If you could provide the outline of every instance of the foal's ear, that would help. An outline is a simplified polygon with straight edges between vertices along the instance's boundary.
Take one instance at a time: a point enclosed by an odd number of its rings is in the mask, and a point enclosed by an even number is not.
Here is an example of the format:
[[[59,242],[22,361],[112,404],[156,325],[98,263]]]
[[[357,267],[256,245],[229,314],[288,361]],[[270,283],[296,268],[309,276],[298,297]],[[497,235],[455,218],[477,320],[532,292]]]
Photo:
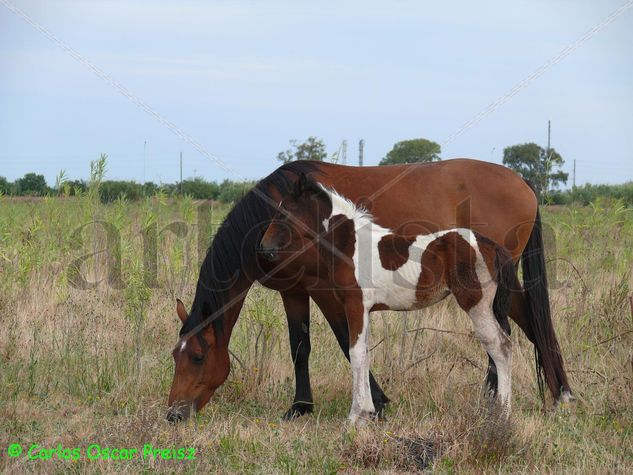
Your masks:
[[[177,304],[176,309],[177,314],[183,324],[185,323],[188,317],[185,307],[183,303],[180,299],[176,299]]]
[[[303,195],[306,191],[307,187],[307,179],[306,174],[302,172],[299,177],[299,178],[295,183],[293,193],[295,197],[299,197]]]

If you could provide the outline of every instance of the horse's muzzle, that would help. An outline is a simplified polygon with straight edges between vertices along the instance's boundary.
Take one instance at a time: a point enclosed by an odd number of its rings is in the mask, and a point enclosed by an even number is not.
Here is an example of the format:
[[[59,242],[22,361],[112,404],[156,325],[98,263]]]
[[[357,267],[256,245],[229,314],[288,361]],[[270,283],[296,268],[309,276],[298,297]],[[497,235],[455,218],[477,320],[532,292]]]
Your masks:
[[[180,422],[189,418],[191,411],[191,404],[175,404],[169,408],[166,417],[167,421],[171,423],[176,423]]]
[[[270,248],[260,247],[258,250],[258,254],[268,261],[275,261],[277,260],[279,256],[278,249],[276,248]]]

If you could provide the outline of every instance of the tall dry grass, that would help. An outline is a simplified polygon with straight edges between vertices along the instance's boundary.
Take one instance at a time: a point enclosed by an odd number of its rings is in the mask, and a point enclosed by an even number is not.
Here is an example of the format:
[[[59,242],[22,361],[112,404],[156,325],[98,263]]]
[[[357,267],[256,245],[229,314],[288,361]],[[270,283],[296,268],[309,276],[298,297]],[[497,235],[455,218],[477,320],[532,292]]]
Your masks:
[[[283,306],[275,293],[254,285],[232,338],[232,374],[208,407],[186,424],[171,426],[164,421],[166,399],[173,371],[171,353],[180,325],[173,308],[175,296],[190,304],[198,271],[197,204],[188,199],[173,202],[160,195],[137,205],[121,201],[105,206],[88,195],[77,198],[19,202],[0,197],[0,467],[7,472],[136,472],[140,471],[189,472],[195,471],[277,473],[396,471],[435,470],[441,472],[519,472],[630,473],[633,469],[633,310],[630,306],[633,241],[633,211],[611,202],[588,208],[545,208],[544,217],[556,239],[550,250],[553,281],[552,300],[556,329],[578,403],[572,406],[543,411],[536,389],[532,347],[514,326],[513,416],[507,424],[490,415],[480,396],[487,358],[472,333],[468,318],[450,300],[421,312],[375,314],[372,321],[372,369],[392,400],[386,419],[354,431],[344,426],[350,403],[351,373],[325,320],[313,306],[311,371],[316,407],[314,415],[286,423],[279,422],[295,391]],[[7,457],[6,449],[12,443],[85,448],[94,443],[111,447],[196,447],[195,461],[132,460],[128,461],[46,461]],[[119,289],[103,282],[86,289],[75,288],[78,268],[90,283],[104,278],[116,249],[100,252],[107,244],[102,225],[86,224],[98,220],[110,222],[121,232]],[[158,251],[156,288],[144,278],[143,248],[155,229]],[[94,256],[72,271],[74,258],[94,251]],[[212,209],[213,221],[218,222],[227,210],[221,207]],[[213,222],[206,222],[202,235],[212,235]]]

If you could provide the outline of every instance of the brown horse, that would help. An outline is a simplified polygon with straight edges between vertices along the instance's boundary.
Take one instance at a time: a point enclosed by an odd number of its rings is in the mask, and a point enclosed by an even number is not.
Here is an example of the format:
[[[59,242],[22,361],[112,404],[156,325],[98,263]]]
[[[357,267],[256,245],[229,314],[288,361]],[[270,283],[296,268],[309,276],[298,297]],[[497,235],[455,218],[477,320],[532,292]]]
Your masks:
[[[302,250],[313,246],[317,249],[319,261],[325,267],[338,299],[345,310],[350,338],[349,352],[353,378],[353,399],[349,420],[353,424],[375,416],[375,408],[371,397],[369,381],[369,316],[373,310],[412,310],[430,306],[452,294],[461,308],[471,317],[475,333],[494,362],[498,375],[498,398],[504,413],[509,414],[511,402],[511,340],[499,323],[507,320],[510,292],[520,288],[512,258],[506,249],[472,230],[460,228],[419,235],[403,235],[376,224],[371,214],[336,192],[309,180],[302,174],[291,194],[280,203],[278,210],[262,239],[261,245],[270,261],[277,261],[282,252],[300,255],[296,262],[311,265],[301,260],[312,256]]]
[[[170,393],[168,419],[178,420],[203,407],[228,375],[230,362],[228,348],[231,333],[249,288],[255,280],[280,292],[288,320],[291,352],[295,367],[296,391],[293,403],[285,417],[290,418],[312,411],[313,403],[308,367],[310,350],[309,321],[309,299],[314,300],[330,325],[345,355],[349,359],[349,336],[344,308],[337,299],[327,272],[318,266],[314,247],[303,250],[315,259],[301,258],[302,263],[312,262],[311,267],[297,263],[298,256],[288,255],[278,262],[269,262],[259,248],[260,241],[276,210],[278,203],[290,193],[301,172],[370,211],[376,224],[405,235],[424,234],[457,227],[476,231],[509,250],[515,262],[522,261],[525,290],[512,293],[509,315],[535,345],[538,375],[542,372],[555,400],[570,400],[571,394],[551,319],[538,208],[535,194],[521,177],[505,167],[473,160],[459,159],[425,164],[356,168],[317,162],[295,162],[282,166],[260,182],[237,203],[218,230],[202,266],[190,315],[179,302],[176,310],[183,323],[179,342],[174,350],[175,372]],[[370,373],[370,387],[375,410],[380,412],[388,400]],[[493,360],[489,359],[488,382],[494,390],[497,384],[497,372]],[[509,334],[510,327],[506,322],[503,329]]]

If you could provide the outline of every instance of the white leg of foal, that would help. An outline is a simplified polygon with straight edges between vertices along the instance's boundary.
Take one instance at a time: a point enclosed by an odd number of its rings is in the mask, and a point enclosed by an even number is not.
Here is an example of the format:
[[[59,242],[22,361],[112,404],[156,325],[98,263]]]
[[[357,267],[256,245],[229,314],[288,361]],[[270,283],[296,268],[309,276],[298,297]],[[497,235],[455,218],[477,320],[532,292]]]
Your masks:
[[[368,343],[369,343],[369,314],[366,309],[363,316],[363,328],[355,344],[349,351],[352,370],[353,382],[352,406],[349,416],[349,420],[351,424],[361,423],[369,418],[375,411],[375,409],[371,395],[369,380],[369,373],[370,363]]]
[[[475,333],[484,346],[487,352],[493,360],[497,368],[498,386],[497,399],[508,416],[511,409],[511,381],[512,359],[512,346],[510,338],[503,330],[497,321],[492,310],[492,299],[483,298],[477,305],[470,309],[469,314],[472,320]]]

